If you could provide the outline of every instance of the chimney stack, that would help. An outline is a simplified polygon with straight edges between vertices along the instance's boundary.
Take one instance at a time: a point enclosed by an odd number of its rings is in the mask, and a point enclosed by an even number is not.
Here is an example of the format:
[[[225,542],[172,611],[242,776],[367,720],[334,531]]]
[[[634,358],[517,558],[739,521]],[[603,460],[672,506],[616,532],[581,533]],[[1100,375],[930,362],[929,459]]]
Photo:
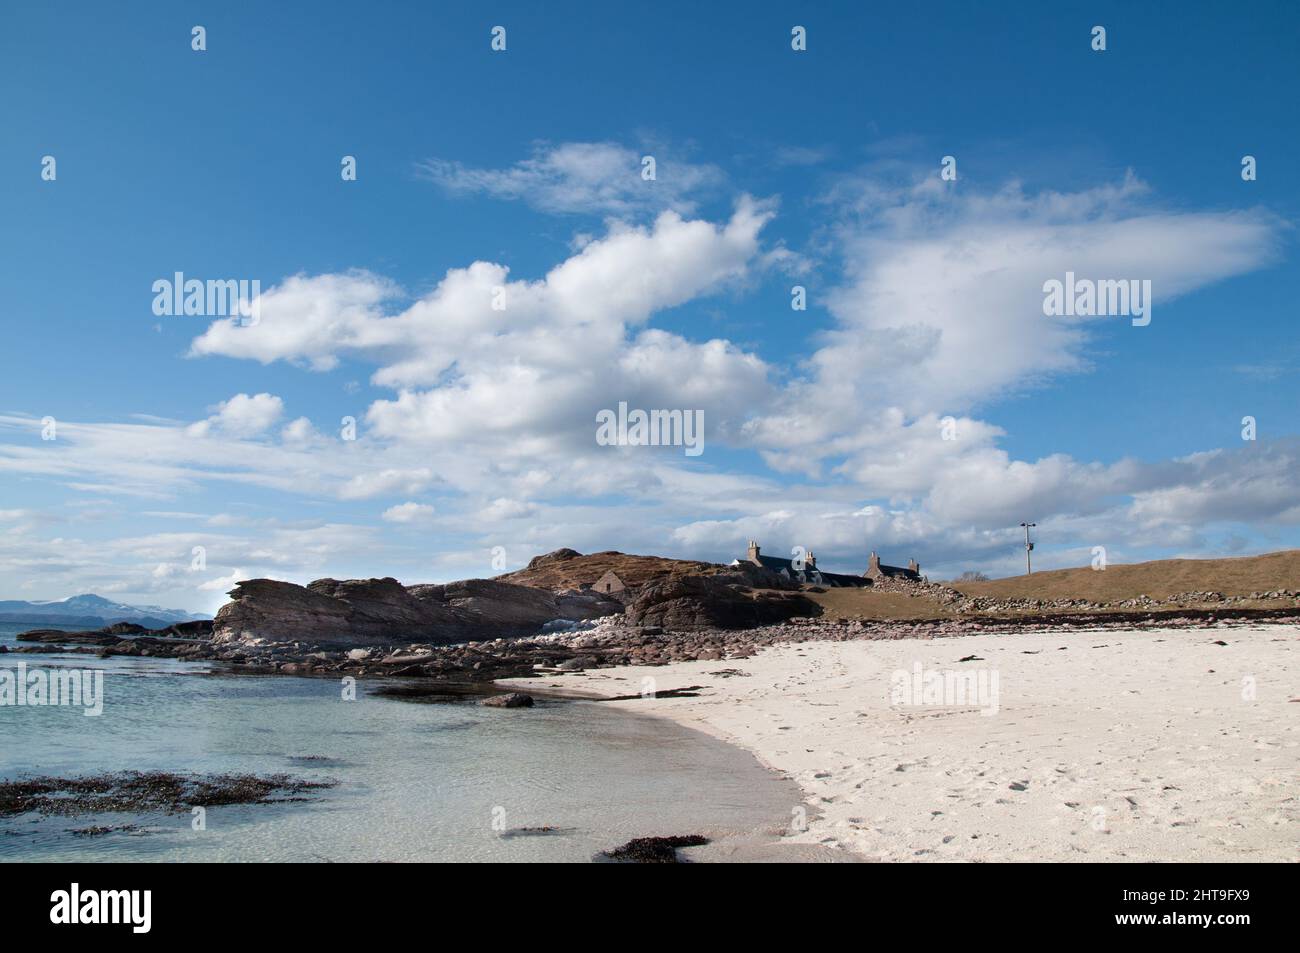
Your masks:
[[[814,553],[810,550],[808,550],[806,556],[806,567],[811,570],[816,568],[816,558]]]
[[[919,575],[920,571],[920,567],[915,559],[909,559],[909,569],[910,571]]]
[[[751,539],[748,544],[748,561],[759,564],[760,546],[755,540]]]

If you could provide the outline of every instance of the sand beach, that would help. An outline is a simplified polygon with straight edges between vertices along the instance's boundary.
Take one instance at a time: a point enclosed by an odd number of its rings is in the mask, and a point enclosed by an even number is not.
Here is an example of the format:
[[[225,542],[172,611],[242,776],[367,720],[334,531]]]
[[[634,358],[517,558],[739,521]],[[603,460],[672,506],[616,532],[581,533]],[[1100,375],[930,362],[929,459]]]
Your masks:
[[[767,647],[751,658],[606,669],[501,684],[602,697],[637,695],[611,704],[695,728],[750,751],[762,764],[799,784],[805,802],[790,805],[790,860],[814,844],[858,859],[884,861],[1296,861],[1300,854],[1300,631],[1289,624],[1233,627],[980,634],[953,638],[798,642]],[[641,697],[693,687],[685,697]]]

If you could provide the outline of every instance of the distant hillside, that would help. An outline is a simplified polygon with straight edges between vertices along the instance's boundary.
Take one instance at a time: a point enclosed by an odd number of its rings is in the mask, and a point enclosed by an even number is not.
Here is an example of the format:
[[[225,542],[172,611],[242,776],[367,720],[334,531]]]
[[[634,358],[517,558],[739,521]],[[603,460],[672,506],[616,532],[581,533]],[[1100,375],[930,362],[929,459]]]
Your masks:
[[[64,599],[45,601],[0,600],[0,621],[20,623],[38,623],[83,625],[88,622],[107,623],[122,621],[132,622],[152,628],[164,628],[172,623],[203,619],[207,616],[154,606],[134,606],[113,601],[94,594],[83,594]]]
[[[1300,550],[1288,550],[1259,556],[1218,559],[1171,559],[1132,564],[1109,564],[1105,570],[1094,570],[1089,567],[1036,572],[1029,576],[1018,576],[984,582],[953,582],[947,584],[969,596],[984,596],[993,598],[1082,599],[1098,602],[1116,602],[1144,595],[1157,599],[1194,591],[1211,591],[1230,596],[1247,596],[1254,592],[1300,588]]]
[[[625,554],[617,551],[605,551],[584,556],[571,549],[560,549],[533,559],[525,569],[495,577],[500,581],[546,589],[579,588],[585,584],[592,584],[612,568],[628,587],[652,581],[682,575],[719,572],[722,567],[710,563]]]

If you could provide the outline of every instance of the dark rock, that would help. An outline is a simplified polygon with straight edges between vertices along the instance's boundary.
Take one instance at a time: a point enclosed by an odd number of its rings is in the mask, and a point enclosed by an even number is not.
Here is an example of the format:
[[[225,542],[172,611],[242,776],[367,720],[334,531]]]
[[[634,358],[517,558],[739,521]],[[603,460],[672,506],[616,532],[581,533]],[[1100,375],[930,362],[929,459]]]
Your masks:
[[[127,623],[118,623],[98,630],[75,632],[45,629],[30,630],[19,634],[16,638],[20,641],[40,642],[57,644],[114,645],[121,641],[124,635],[143,633],[147,631],[142,627]]]
[[[516,692],[488,697],[481,700],[480,705],[490,707],[515,708],[529,708],[534,706],[534,699],[528,694]]]
[[[170,636],[179,638],[200,639],[210,639],[213,632],[213,620],[196,620],[174,624],[163,630],[154,630],[151,634],[160,635],[164,632]]]
[[[581,671],[587,668],[595,667],[599,664],[599,660],[591,656],[580,656],[563,661],[556,666],[560,671]]]
[[[568,548],[561,548],[551,552],[535,557],[529,562],[527,569],[532,570],[542,568],[555,563],[567,561],[579,558],[582,554],[575,550]]]
[[[793,617],[819,615],[822,608],[799,592],[752,588],[749,584],[752,580],[749,572],[703,576],[686,576],[644,586],[627,607],[626,618],[631,624],[673,630],[687,630],[705,628],[740,629],[782,622]]]
[[[51,629],[39,629],[26,631],[16,636],[18,641],[66,645],[128,646],[135,642],[144,645],[150,640],[176,640],[176,644],[187,644],[207,641],[212,635],[212,622],[208,620],[180,623],[161,629],[149,629],[134,623],[119,622],[94,630],[73,632]]]

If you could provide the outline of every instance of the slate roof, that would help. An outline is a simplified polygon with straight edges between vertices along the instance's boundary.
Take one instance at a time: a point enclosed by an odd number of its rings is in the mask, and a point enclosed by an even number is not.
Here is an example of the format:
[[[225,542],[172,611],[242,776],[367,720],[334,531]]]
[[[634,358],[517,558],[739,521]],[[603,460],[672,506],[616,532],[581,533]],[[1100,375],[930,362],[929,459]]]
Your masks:
[[[864,577],[832,573],[806,566],[803,570],[795,570],[793,560],[759,554],[757,558],[758,563],[769,570],[786,575],[803,583],[840,587],[863,587],[868,584]],[[739,560],[735,562],[752,562],[748,559]]]

